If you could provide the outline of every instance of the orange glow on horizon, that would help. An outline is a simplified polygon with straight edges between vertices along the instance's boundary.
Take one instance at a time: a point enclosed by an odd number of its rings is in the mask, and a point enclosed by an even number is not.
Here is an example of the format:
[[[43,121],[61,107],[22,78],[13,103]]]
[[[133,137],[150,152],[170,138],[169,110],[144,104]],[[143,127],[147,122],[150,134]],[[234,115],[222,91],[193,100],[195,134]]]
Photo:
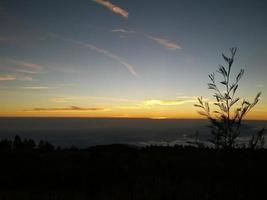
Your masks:
[[[52,111],[23,111],[1,112],[0,117],[50,117],[83,118],[136,118],[159,119],[205,119],[207,118],[200,116],[193,108],[191,112],[177,112],[177,110],[171,112],[166,110],[165,112],[154,110],[144,111],[140,111],[134,110],[121,112],[123,111],[119,110],[95,111],[56,111],[58,112]],[[252,112],[247,116],[246,115],[245,120],[267,120],[267,116],[264,114],[256,112]]]

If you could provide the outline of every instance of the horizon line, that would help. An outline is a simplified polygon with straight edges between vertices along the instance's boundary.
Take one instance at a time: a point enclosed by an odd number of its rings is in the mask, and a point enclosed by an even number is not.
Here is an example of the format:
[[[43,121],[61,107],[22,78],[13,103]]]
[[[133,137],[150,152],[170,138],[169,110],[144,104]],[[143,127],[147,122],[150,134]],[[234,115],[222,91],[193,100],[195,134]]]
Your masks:
[[[208,119],[204,118],[178,118],[156,117],[121,117],[123,116],[115,117],[99,117],[75,116],[0,116],[0,120],[2,118],[51,118],[58,119],[56,118],[77,119],[132,119],[149,120],[203,120],[208,121]],[[244,119],[244,121],[267,121],[267,119],[247,118],[249,119]]]

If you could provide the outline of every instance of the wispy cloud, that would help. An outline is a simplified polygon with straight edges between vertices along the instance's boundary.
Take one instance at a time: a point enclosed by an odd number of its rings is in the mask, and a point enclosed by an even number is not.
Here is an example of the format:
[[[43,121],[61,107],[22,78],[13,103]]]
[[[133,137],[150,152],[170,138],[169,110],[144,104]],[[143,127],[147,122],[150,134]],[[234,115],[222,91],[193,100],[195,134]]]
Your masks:
[[[38,81],[32,77],[31,74],[26,73],[23,71],[17,70],[15,69],[5,68],[4,67],[5,71],[9,71],[13,73],[11,74],[7,74],[1,75],[0,73],[0,81],[16,81],[14,80],[19,81]],[[0,62],[1,64],[1,60]]]
[[[173,42],[168,39],[165,38],[155,37],[149,34],[135,31],[130,31],[123,29],[113,29],[112,32],[115,32],[125,34],[137,34],[141,35],[150,40],[170,50],[180,50],[183,48],[177,43]]]
[[[169,41],[168,39],[155,37],[151,36],[152,35],[145,34],[145,36],[149,39],[170,50],[181,50],[182,48],[181,46],[176,43]]]
[[[47,72],[35,71],[28,70],[22,69],[13,69],[12,71],[21,73],[30,74],[42,74]]]
[[[170,100],[166,100],[150,99],[152,100],[147,100],[142,102],[141,105],[148,106],[160,105],[161,106],[172,106],[181,105],[187,103],[191,103],[196,102],[196,99],[180,99]]]
[[[175,98],[177,99],[169,100],[155,99],[151,99],[140,101],[137,103],[133,105],[126,105],[117,107],[117,108],[122,109],[149,109],[155,106],[177,106],[182,105],[188,103],[196,103],[197,101],[197,97],[183,96],[179,97]]]
[[[139,33],[135,31],[130,31],[123,29],[113,29],[112,32],[115,32],[128,34]]]
[[[0,75],[0,81],[7,81],[16,80],[16,77],[12,75]]]
[[[56,108],[35,108],[28,110],[23,110],[26,111],[101,111],[106,110],[105,108],[95,107],[88,107],[90,108],[85,107],[71,106],[70,107]]]
[[[56,103],[66,103],[73,102],[81,100],[87,101],[89,100],[106,101],[121,102],[133,103],[137,103],[138,101],[136,100],[120,98],[116,98],[100,96],[70,96],[66,97],[57,97],[50,100]]]
[[[56,89],[54,87],[40,86],[32,86],[28,87],[18,87],[18,89],[27,90],[43,90]]]
[[[23,67],[30,70],[38,71],[43,70],[43,66],[26,61],[20,60],[19,60],[11,58],[10,57],[9,61],[19,66],[19,67]]]
[[[33,81],[33,78],[30,76],[22,76],[24,77],[20,77],[19,80],[24,81]]]
[[[33,81],[33,78],[30,76],[22,76],[8,75],[0,75],[0,81],[11,81],[15,80],[24,81]]]
[[[110,2],[106,0],[92,0],[101,5],[102,5],[110,10],[114,13],[119,15],[127,19],[129,15],[129,13],[125,10],[118,6],[113,4]]]
[[[83,46],[81,47],[87,48],[93,51],[98,52],[98,53],[108,57],[113,60],[120,63],[122,65],[127,68],[127,69],[132,75],[137,77],[139,76],[135,69],[134,70],[134,66],[128,63],[121,57],[110,52],[110,51],[94,46],[94,45],[79,41],[67,38],[61,37],[56,34],[50,34],[52,33],[48,34],[53,37],[55,37],[68,42],[72,43],[76,45]]]
[[[37,91],[41,91],[55,89],[57,88],[55,87],[39,86],[28,86],[30,87],[26,86],[24,88],[24,86],[22,87],[18,86],[20,87],[14,86],[0,86],[0,90],[9,90],[7,91],[16,90],[14,91],[19,90],[26,90]]]

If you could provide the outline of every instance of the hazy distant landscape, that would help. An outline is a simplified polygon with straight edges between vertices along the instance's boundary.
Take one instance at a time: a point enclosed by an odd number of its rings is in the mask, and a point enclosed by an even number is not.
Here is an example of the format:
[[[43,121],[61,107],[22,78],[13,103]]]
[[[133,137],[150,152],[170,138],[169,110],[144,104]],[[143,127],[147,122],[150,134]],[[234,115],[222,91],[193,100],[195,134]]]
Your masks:
[[[210,130],[207,126],[209,122],[207,120],[169,119],[160,120],[156,119],[137,119],[107,118],[23,118],[0,118],[0,138],[8,138],[12,139],[15,135],[19,135],[23,138],[31,138],[37,141],[40,140],[47,140],[55,145],[66,147],[74,145],[81,148],[96,145],[120,143],[124,144],[143,145],[159,144],[164,145],[185,144],[185,142],[194,139],[195,132],[198,131],[200,140],[207,141],[210,136]],[[244,140],[248,134],[254,133],[261,128],[266,126],[267,122],[265,121],[245,121],[241,132]]]

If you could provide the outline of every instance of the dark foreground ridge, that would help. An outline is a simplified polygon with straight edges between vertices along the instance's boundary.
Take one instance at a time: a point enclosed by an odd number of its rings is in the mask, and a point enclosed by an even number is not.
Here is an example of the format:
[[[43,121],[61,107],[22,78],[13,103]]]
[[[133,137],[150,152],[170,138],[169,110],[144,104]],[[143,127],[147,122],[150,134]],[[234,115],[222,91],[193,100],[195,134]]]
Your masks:
[[[1,162],[0,167],[0,200],[15,199],[24,200],[82,200],[86,199],[93,200],[139,200],[198,199],[203,200],[238,199],[259,199],[260,195],[264,193],[263,199],[266,198],[265,189],[267,182],[267,149],[243,149],[221,150],[202,148],[176,146],[172,147],[153,146],[141,148],[119,144],[115,145],[97,146],[84,149],[71,148],[67,149],[55,148],[47,142],[42,142],[37,149],[29,139],[22,142],[14,141],[11,150],[8,141],[2,141],[0,153]],[[27,148],[20,144],[28,144]],[[19,145],[15,149],[13,145]]]

